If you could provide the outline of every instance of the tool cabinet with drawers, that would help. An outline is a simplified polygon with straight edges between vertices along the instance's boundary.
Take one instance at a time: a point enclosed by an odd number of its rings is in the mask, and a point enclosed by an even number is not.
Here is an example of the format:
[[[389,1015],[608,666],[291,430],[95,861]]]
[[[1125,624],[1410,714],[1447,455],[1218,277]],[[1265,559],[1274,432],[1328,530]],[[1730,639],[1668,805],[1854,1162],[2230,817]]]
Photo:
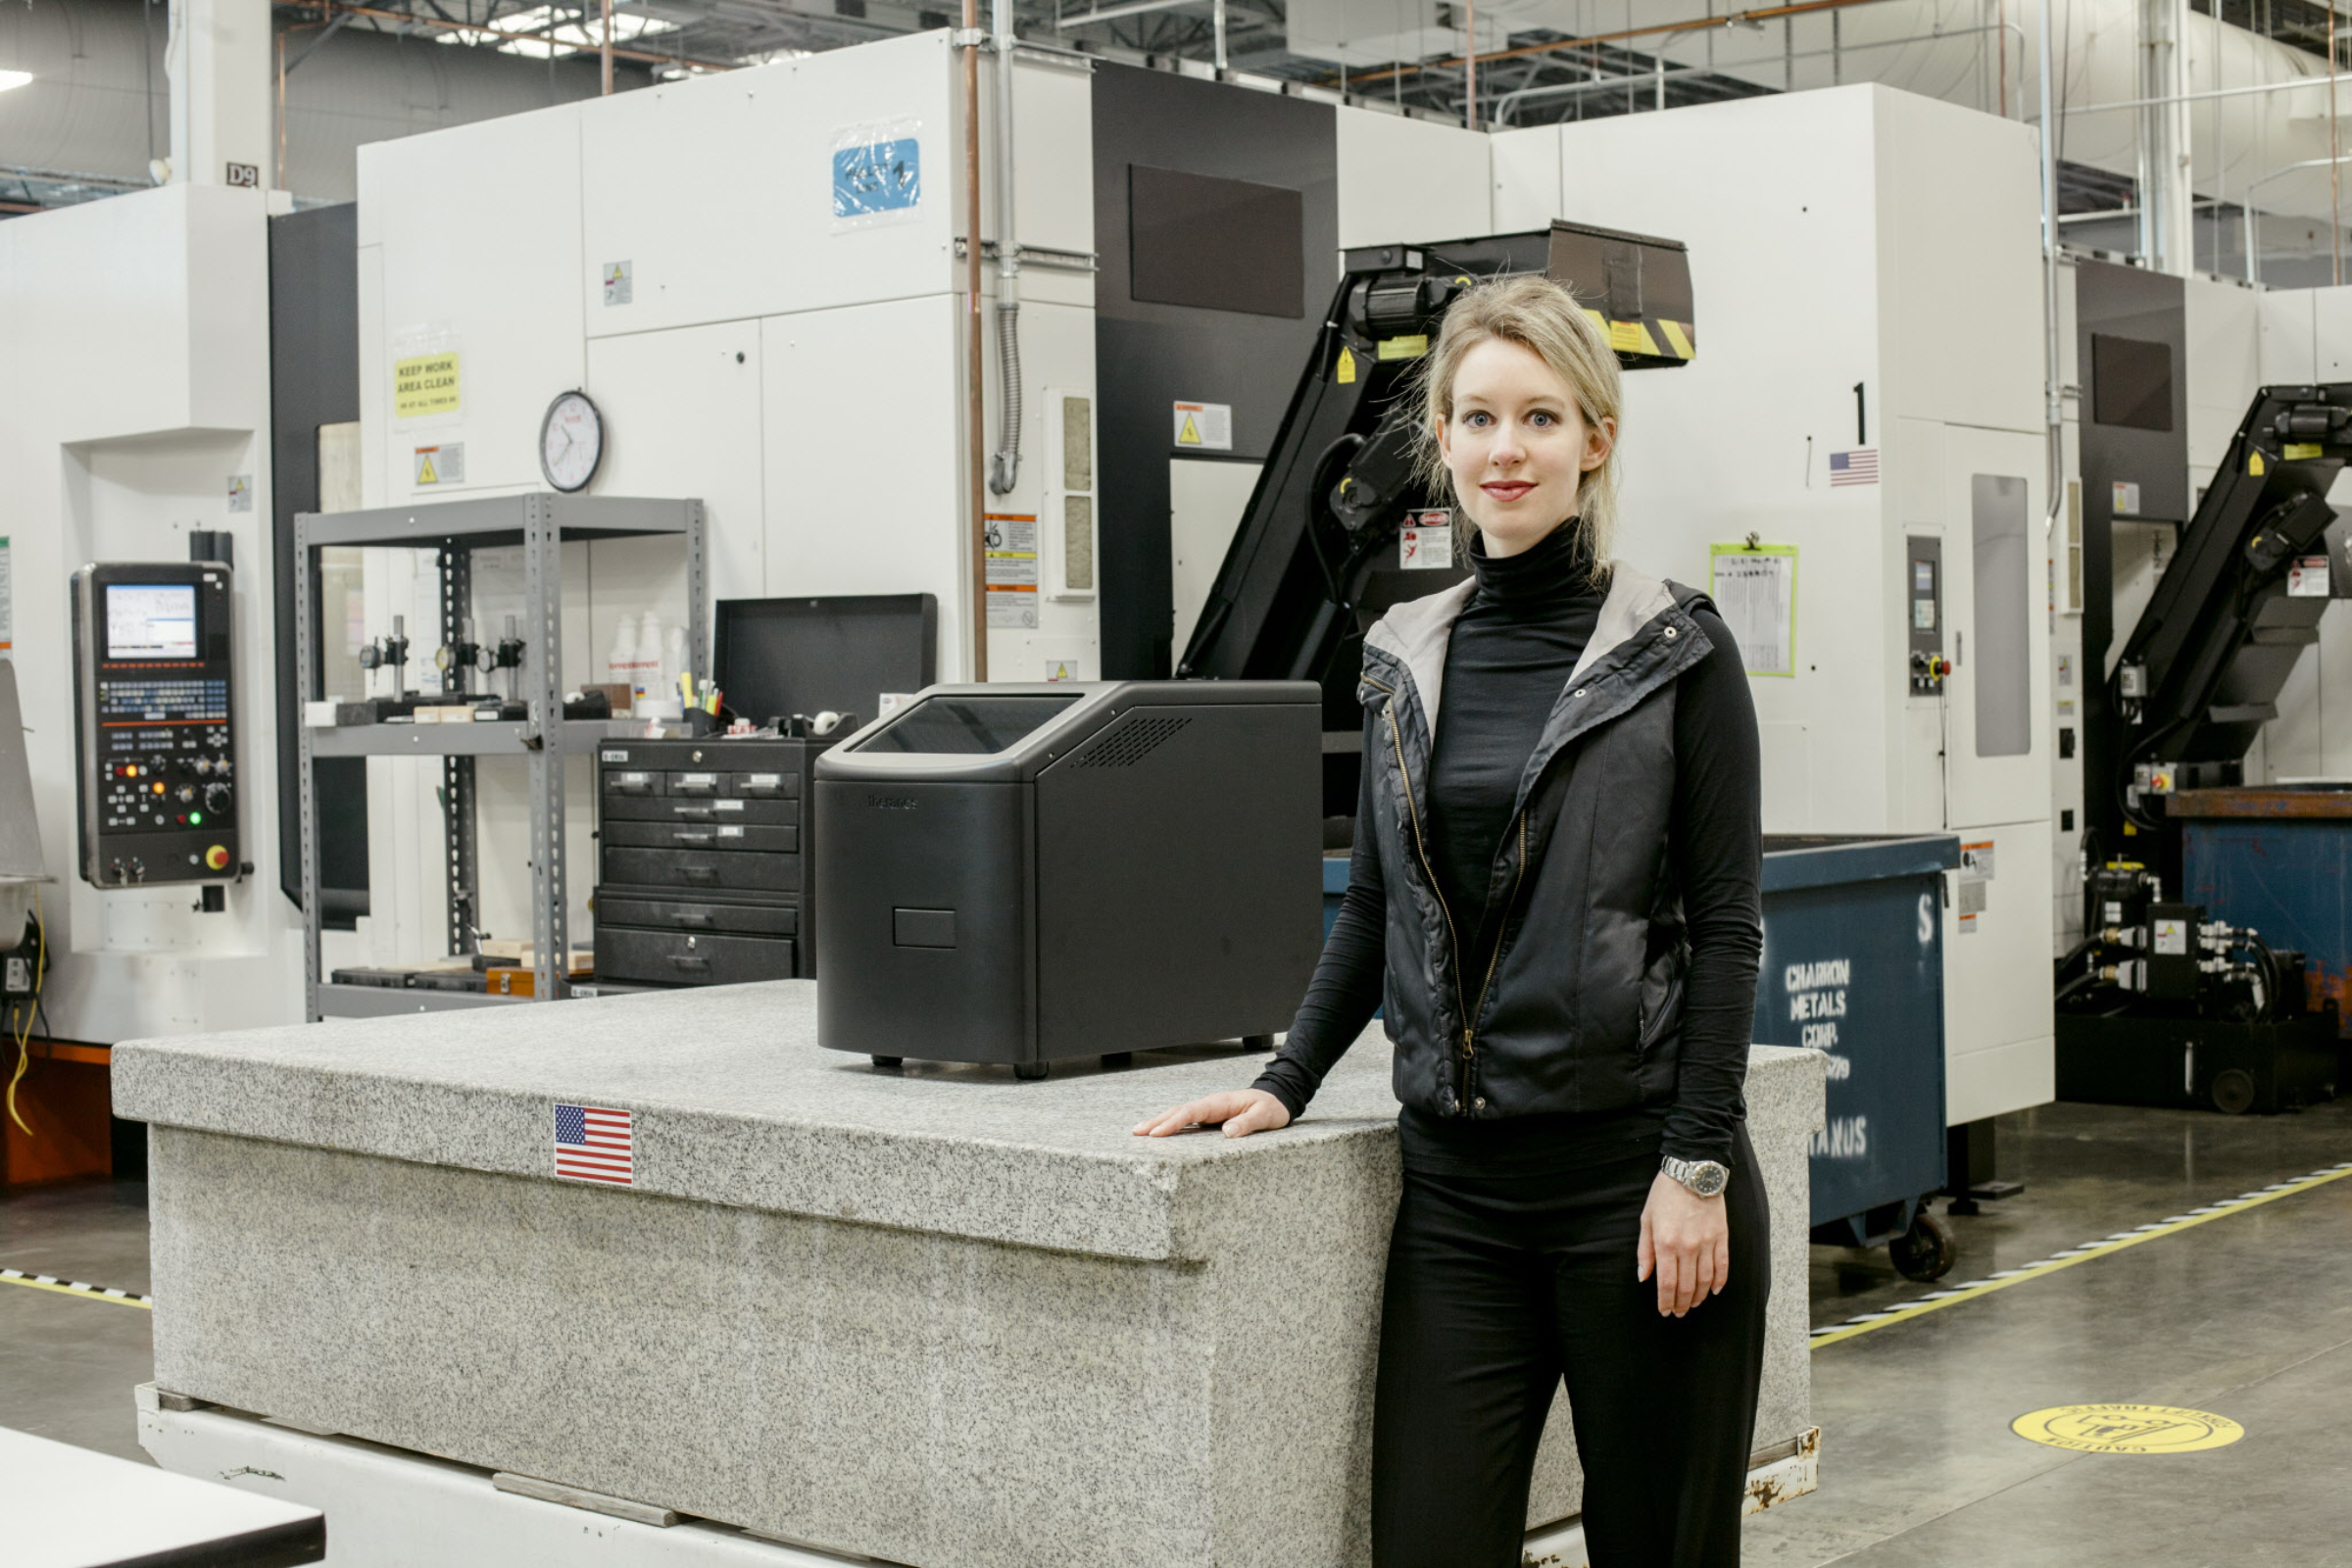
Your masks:
[[[814,977],[815,925],[811,880],[805,871],[811,847],[813,793],[808,786],[808,767],[827,741],[710,738],[608,741],[599,750],[599,876],[595,900],[597,979],[616,983],[676,986]]]

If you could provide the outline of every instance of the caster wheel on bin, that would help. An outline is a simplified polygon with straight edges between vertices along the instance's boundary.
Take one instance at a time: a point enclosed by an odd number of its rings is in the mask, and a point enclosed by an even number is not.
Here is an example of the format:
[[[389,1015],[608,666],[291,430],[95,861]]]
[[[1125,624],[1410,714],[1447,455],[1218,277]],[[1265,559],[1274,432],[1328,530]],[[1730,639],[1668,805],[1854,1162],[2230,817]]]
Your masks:
[[[870,1059],[873,1066],[879,1069],[898,1069],[903,1066],[904,1058],[896,1055],[872,1055]]]
[[[1021,1081],[1037,1081],[1047,1079],[1051,1068],[1045,1063],[1019,1063],[1014,1065],[1015,1078]]]
[[[1117,1068],[1132,1065],[1133,1053],[1120,1052],[1102,1054],[1101,1063],[1103,1068]]]
[[[1272,1034],[1246,1035],[1242,1040],[1242,1050],[1246,1053],[1270,1052],[1274,1049],[1274,1038]]]
[[[1932,1281],[1943,1277],[1952,1267],[1957,1255],[1956,1238],[1947,1224],[1923,1204],[1908,1231],[1887,1246],[1891,1260],[1902,1275],[1914,1281]]]
[[[2230,1068],[2216,1075],[2209,1088],[2211,1102],[2217,1109],[2227,1114],[2241,1114],[2251,1108],[2256,1097],[2256,1085],[2251,1075],[2241,1068]]]

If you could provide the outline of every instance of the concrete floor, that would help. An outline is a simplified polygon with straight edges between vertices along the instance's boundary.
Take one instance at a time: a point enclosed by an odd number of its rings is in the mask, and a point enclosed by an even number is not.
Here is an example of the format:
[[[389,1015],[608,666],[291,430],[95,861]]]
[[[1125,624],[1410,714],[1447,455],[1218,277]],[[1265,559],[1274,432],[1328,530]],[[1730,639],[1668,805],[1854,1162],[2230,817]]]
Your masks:
[[[1745,1561],[1765,1568],[2077,1565],[2097,1562],[2352,1568],[2352,1434],[2340,1413],[2352,1406],[2352,1179],[2346,1179],[1818,1349],[1814,1358],[1816,1419],[1825,1432],[1820,1492],[1748,1521]],[[1951,1284],[2352,1158],[2352,1102],[2274,1118],[2056,1104],[2001,1121],[2001,1174],[2026,1183],[2025,1194],[1952,1222],[1963,1250]],[[134,1308],[0,1285],[0,1424],[139,1459],[128,1390],[151,1369],[151,1315]],[[142,1292],[148,1289],[144,1187],[122,1182],[0,1195],[0,1264]],[[2231,1417],[2247,1436],[2228,1448],[2164,1456],[2083,1455],[2027,1443],[2009,1430],[2017,1415],[2052,1405],[2115,1400],[2181,1405]],[[1813,1249],[1812,1320],[1830,1324],[1936,1288],[1901,1280],[1883,1254]]]

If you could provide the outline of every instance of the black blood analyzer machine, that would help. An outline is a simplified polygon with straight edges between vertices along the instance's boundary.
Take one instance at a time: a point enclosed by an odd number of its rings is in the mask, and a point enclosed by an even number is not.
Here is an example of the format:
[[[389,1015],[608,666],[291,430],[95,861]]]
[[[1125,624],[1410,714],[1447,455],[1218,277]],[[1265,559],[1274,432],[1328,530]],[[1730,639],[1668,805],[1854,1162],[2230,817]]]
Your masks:
[[[816,760],[815,886],[828,925],[817,955],[819,1044],[896,1066],[906,1057],[1014,1065],[1017,1077],[1043,1078],[1054,1060],[1237,1039],[1261,1048],[1292,1021],[1321,949],[1321,692],[1314,683],[1259,681],[934,685]]]
[[[101,889],[162,883],[235,881],[241,865],[231,655],[232,570],[219,562],[96,564],[72,574],[79,858],[82,877]]]

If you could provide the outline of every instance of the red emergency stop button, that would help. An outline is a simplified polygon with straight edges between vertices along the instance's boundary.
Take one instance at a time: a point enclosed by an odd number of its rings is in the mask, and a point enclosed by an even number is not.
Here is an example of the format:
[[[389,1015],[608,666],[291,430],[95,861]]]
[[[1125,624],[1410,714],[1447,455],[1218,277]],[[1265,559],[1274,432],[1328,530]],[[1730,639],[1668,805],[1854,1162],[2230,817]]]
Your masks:
[[[229,853],[224,846],[216,845],[207,849],[204,855],[204,862],[208,868],[217,871],[224,869],[229,865]]]

